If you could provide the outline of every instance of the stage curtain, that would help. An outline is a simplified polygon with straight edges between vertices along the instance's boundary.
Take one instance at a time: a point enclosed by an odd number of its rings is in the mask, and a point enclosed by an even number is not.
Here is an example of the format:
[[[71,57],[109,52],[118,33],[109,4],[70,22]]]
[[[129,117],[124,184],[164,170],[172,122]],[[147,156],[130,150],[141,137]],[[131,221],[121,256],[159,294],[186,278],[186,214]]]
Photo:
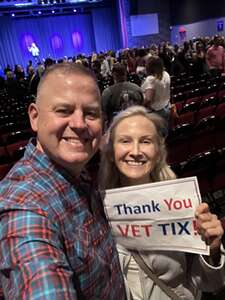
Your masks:
[[[32,59],[31,53],[28,51],[27,47],[33,40],[40,49],[40,60],[50,57],[57,59],[67,56],[73,56],[82,53],[89,56],[92,52],[111,49],[115,50],[120,48],[120,44],[117,25],[112,15],[112,10],[109,8],[101,8],[99,9],[94,9],[88,13],[75,15],[57,16],[22,18],[0,17],[0,39],[1,43],[0,50],[0,64],[3,69],[8,63],[13,67],[15,63],[21,64],[25,67],[29,59]]]
[[[93,21],[93,25],[95,37],[96,51],[98,52],[102,51],[104,52],[111,49],[113,50],[117,50],[121,48],[121,39],[120,28],[118,20],[118,13],[116,7],[114,8],[116,9],[104,8],[97,8],[92,10]]]

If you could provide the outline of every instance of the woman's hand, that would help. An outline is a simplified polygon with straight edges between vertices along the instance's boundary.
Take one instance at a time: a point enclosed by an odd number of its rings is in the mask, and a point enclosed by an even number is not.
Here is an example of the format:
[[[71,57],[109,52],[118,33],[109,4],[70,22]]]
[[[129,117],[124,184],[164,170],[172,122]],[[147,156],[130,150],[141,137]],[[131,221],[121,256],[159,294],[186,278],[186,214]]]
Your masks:
[[[209,244],[210,248],[210,253],[211,257],[217,258],[216,260],[218,260],[218,256],[220,254],[220,250],[221,240],[224,233],[222,225],[215,214],[212,214],[209,210],[209,205],[205,203],[201,203],[197,208],[195,214],[196,219],[197,223],[197,229],[203,240],[205,240],[208,246]]]
[[[146,89],[144,93],[144,105],[145,107],[150,109],[151,107],[151,103],[152,105],[153,101],[155,94],[155,90],[153,89]]]

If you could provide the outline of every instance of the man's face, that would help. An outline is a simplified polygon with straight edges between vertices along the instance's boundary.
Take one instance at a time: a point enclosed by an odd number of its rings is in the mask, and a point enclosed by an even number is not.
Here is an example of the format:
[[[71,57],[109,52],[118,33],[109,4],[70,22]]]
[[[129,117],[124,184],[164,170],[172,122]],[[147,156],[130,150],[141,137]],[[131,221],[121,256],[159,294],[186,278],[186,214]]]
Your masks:
[[[54,162],[68,170],[73,176],[78,176],[84,166],[97,151],[101,137],[102,127],[100,99],[100,95],[96,84],[92,78],[86,75],[80,74],[61,74],[56,72],[49,74],[39,91],[38,96],[37,103],[30,106],[29,113],[32,129],[37,132],[38,141],[37,148],[48,155]]]

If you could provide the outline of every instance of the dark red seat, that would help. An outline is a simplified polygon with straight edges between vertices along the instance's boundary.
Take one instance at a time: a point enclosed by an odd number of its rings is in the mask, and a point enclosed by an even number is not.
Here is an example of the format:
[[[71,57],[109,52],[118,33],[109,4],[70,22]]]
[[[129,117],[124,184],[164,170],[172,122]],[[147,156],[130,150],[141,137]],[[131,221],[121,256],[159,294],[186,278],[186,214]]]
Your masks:
[[[217,105],[213,105],[211,106],[203,107],[199,109],[199,110],[196,114],[196,123],[198,123],[201,119],[211,116],[215,114],[216,106]]]
[[[220,190],[221,189],[225,189],[225,148],[218,150],[218,155],[217,160],[215,164],[215,170],[213,175],[212,186],[214,191]]]
[[[4,164],[0,165],[0,180],[2,180],[7,174],[11,168],[13,164],[11,163],[7,164]]]
[[[195,112],[189,112],[179,115],[179,117],[176,121],[176,124],[179,125],[185,124],[188,123],[193,125],[195,122]]]
[[[194,128],[194,132],[190,140],[190,156],[193,156],[199,153],[211,150],[215,147],[215,136],[216,122],[216,118],[213,114],[212,116],[202,119],[198,122]]]

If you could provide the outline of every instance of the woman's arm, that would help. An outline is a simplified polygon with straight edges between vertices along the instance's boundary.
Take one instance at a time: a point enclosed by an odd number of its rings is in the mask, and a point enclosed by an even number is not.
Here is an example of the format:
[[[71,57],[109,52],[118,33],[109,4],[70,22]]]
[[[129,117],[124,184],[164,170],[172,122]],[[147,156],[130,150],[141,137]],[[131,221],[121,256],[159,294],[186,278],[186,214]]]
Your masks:
[[[144,106],[147,108],[151,108],[151,105],[154,99],[155,94],[155,90],[151,88],[149,88],[145,90],[144,95]]]

